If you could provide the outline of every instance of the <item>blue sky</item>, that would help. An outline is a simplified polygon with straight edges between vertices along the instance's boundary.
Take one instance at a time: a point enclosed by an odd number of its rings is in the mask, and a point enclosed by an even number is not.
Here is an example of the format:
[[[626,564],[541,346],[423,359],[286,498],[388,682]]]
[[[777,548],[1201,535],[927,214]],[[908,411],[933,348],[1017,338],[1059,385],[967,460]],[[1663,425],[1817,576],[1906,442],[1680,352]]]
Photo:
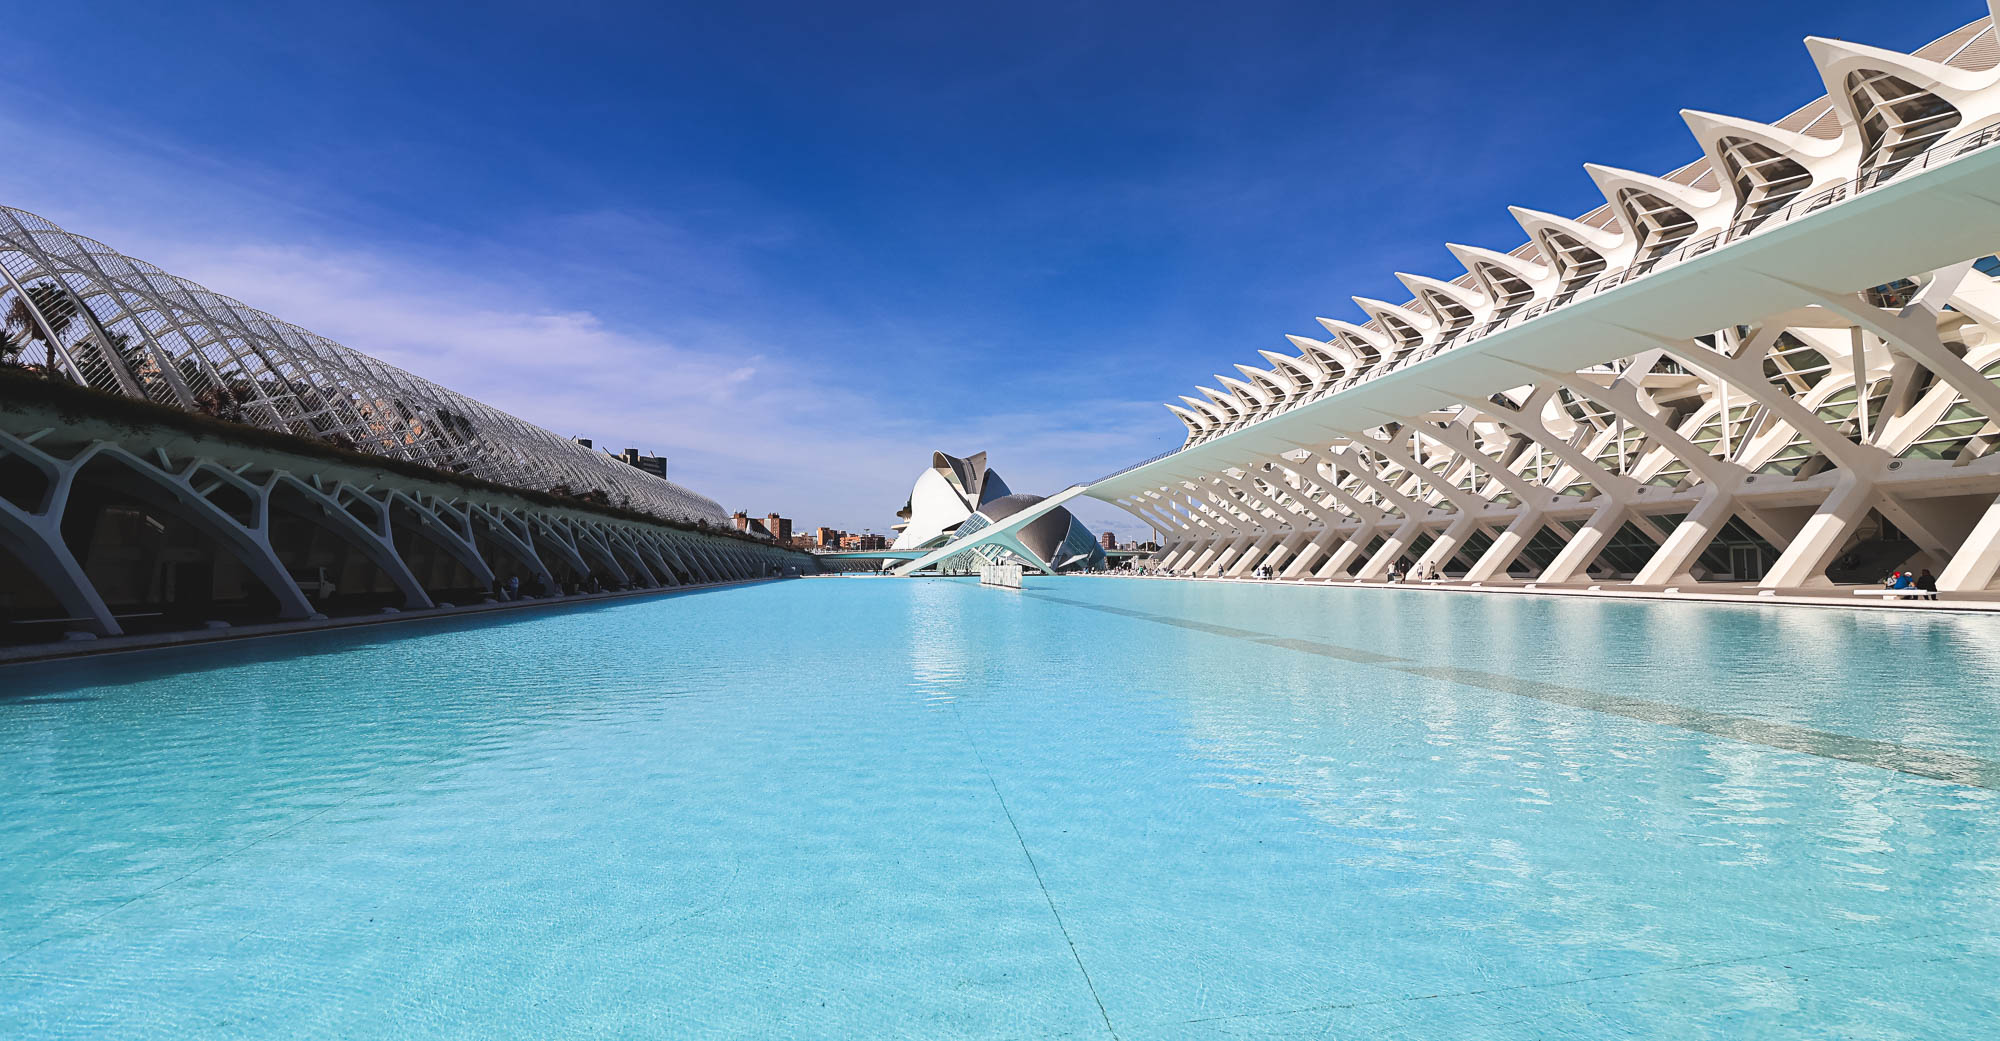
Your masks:
[[[1979,3],[1897,5],[1683,0],[1670,5],[684,4],[44,4],[11,22],[0,60],[0,199],[560,431],[667,453],[672,476],[732,507],[847,528],[885,530],[931,450],[985,451],[1017,490],[1050,491],[1179,444],[1183,429],[1159,404],[1327,316],[1359,318],[1349,295],[1407,299],[1392,272],[1455,276],[1446,240],[1509,250],[1523,238],[1506,205],[1578,214],[1600,201],[1580,167],[1586,160],[1660,173],[1695,157],[1679,108],[1773,120],[1821,93],[1801,39],[1811,33],[1908,51],[1986,13]],[[1129,533],[1137,523],[1100,505],[1085,520]]]

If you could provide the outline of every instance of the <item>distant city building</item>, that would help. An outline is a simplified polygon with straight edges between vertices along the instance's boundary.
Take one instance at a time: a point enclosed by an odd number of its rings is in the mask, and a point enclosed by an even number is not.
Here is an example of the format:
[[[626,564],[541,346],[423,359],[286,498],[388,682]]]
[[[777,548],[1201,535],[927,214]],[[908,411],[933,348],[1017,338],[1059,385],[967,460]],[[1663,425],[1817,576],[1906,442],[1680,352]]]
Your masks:
[[[730,522],[734,530],[745,533],[757,538],[772,539],[773,535],[763,520],[750,518],[747,511],[740,510],[731,515]]]
[[[615,457],[631,466],[664,479],[667,472],[667,462],[664,457],[641,454],[637,449],[629,447]]]
[[[1106,531],[1100,534],[1100,544],[1104,549],[1109,550],[1119,548],[1115,534],[1110,531]]]
[[[791,521],[773,512],[762,519],[751,518],[745,510],[739,510],[730,516],[730,524],[735,530],[760,538],[766,538],[783,545],[789,545],[793,542]]]
[[[844,550],[867,551],[888,549],[889,545],[887,538],[881,535],[869,533],[867,534],[847,534],[842,536],[839,541],[840,548]]]

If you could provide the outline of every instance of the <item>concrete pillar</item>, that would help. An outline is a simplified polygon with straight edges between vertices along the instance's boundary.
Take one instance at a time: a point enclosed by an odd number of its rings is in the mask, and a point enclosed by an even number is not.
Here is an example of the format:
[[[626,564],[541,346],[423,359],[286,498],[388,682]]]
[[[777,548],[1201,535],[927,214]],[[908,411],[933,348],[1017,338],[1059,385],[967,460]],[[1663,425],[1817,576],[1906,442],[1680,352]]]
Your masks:
[[[1547,568],[1536,579],[1537,583],[1562,583],[1571,581],[1585,570],[1622,526],[1629,512],[1628,508],[1616,500],[1607,500],[1591,517],[1587,524],[1573,536]]]
[[[1284,538],[1267,552],[1258,567],[1273,569],[1274,573],[1279,573],[1284,562],[1292,557],[1298,550],[1309,542],[1311,535],[1306,532],[1298,532]]]
[[[1711,486],[1710,490],[1675,528],[1632,581],[1632,585],[1663,585],[1678,581],[1694,581],[1690,568],[1732,516],[1735,499],[1719,486]]]
[[[1424,527],[1420,519],[1412,517],[1392,532],[1383,545],[1367,562],[1356,575],[1357,579],[1373,581],[1382,578]]]
[[[1984,511],[1973,529],[1938,577],[1938,588],[1945,591],[1962,592],[1982,591],[1988,588],[2000,572],[2000,498]]]
[[[1250,574],[1276,546],[1283,541],[1284,536],[1275,533],[1259,537],[1239,555],[1236,564],[1225,573],[1232,577],[1240,577]]]
[[[1323,564],[1313,572],[1313,577],[1331,579],[1344,576],[1348,568],[1382,526],[1378,523],[1367,523],[1334,547]]]
[[[1541,511],[1523,506],[1509,526],[1495,538],[1493,543],[1472,566],[1464,578],[1471,582],[1484,582],[1505,574],[1508,568],[1543,525],[1544,521]]]
[[[1296,550],[1289,563],[1280,574],[1281,578],[1291,579],[1305,575],[1315,562],[1327,552],[1327,548],[1339,540],[1340,536],[1336,531],[1329,529],[1310,537],[1305,543]]]
[[[274,473],[264,484],[264,495],[267,503],[281,485],[321,509],[317,522],[338,532],[385,574],[404,596],[404,609],[429,609],[435,605],[396,550],[392,536],[386,532],[386,517],[379,514],[384,531],[362,522],[334,499],[289,473]]]
[[[1229,541],[1209,564],[1202,573],[1213,576],[1224,575],[1227,567],[1255,538],[1255,536],[1243,535]]]
[[[1458,547],[1475,529],[1477,522],[1471,515],[1462,514],[1443,531],[1414,563],[1421,569],[1441,569],[1456,553]]]
[[[1759,584],[1760,588],[1776,589],[1831,585],[1823,571],[1869,509],[1874,496],[1872,483],[1850,475],[1840,480]]]
[[[1206,542],[1200,552],[1182,569],[1192,574],[1204,574],[1207,566],[1224,547],[1222,536],[1216,536]]]
[[[102,636],[122,635],[122,629],[60,537],[60,504],[68,489],[66,485],[57,490],[56,505],[50,508],[54,516],[25,514],[5,500],[0,500],[0,550],[10,553],[48,588],[69,617],[82,619],[72,624],[76,630]]]
[[[1189,540],[1172,565],[1173,570],[1184,572],[1189,571],[1198,557],[1217,541],[1218,536],[1210,534],[1197,537]]]

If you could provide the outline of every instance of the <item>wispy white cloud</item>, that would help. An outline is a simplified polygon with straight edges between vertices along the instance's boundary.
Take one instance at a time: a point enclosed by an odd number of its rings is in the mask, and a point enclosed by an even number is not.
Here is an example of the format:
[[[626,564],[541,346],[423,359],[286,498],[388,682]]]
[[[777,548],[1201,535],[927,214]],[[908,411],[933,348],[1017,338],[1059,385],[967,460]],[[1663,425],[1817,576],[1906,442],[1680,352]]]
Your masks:
[[[92,136],[0,111],[0,128],[44,146],[0,171],[0,202],[28,209],[231,296],[564,434],[593,437],[601,447],[637,446],[669,456],[670,476],[734,508],[780,511],[800,522],[885,531],[930,451],[987,452],[1017,490],[1049,491],[1158,450],[1170,431],[1154,405],[1084,392],[1053,394],[1032,401],[987,399],[978,392],[979,372],[928,375],[964,385],[949,409],[911,400],[905,377],[878,355],[857,365],[842,347],[842,330],[817,330],[808,346],[710,317],[679,322],[623,317],[614,297],[595,312],[566,304],[538,281],[541,264],[620,270],[621,254],[643,248],[651,277],[703,291],[754,297],[760,285],[744,251],[787,234],[778,223],[752,228],[734,242],[693,241],[655,215],[598,211],[553,215],[486,246],[425,247],[371,236],[366,222],[335,220],[287,195],[283,182],[258,171],[219,167],[153,142]],[[1091,504],[1077,510],[1089,524],[1132,532],[1139,524],[1117,509]],[[646,279],[635,274],[626,291],[643,293]]]

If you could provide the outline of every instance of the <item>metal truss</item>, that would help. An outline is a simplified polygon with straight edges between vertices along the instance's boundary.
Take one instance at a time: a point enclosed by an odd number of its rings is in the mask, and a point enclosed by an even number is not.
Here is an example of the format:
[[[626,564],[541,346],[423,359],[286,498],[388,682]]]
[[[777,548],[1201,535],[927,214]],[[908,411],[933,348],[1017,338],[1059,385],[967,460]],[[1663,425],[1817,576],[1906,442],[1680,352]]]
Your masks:
[[[31,213],[0,207],[0,360],[106,391],[531,490],[603,497],[604,501],[675,521],[728,523],[718,503],[506,413],[62,229]]]

